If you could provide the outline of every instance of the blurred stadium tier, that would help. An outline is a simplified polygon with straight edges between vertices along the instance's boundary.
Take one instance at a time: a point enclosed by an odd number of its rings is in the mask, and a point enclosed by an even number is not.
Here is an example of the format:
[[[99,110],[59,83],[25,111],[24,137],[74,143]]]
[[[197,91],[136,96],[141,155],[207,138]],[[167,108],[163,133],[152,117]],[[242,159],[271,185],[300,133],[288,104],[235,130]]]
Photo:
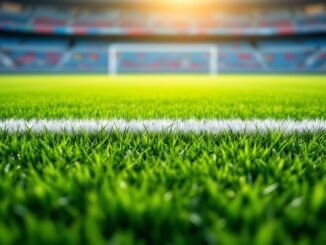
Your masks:
[[[82,41],[78,42],[73,45],[68,41],[56,40],[22,39],[12,38],[0,38],[0,71],[13,72],[23,71],[38,72],[68,72],[107,73],[108,69],[109,59],[108,50],[111,44],[106,42]],[[242,42],[244,43],[217,43],[215,44],[219,51],[218,53],[217,62],[220,72],[319,72],[326,72],[326,40],[322,39],[313,39],[315,40],[293,41],[295,40],[281,41],[260,41],[256,43]],[[118,55],[118,69],[123,73],[138,73],[138,68],[140,72],[151,73],[158,73],[168,68],[169,72],[180,73],[188,65],[193,64],[192,69],[196,72],[203,73],[207,72],[207,53],[203,52],[176,53],[173,55],[155,52],[129,52],[121,50]]]
[[[271,4],[266,4],[273,1],[242,1],[238,0],[228,1],[203,1],[212,4],[230,3],[230,6],[216,8],[203,6],[189,9],[190,1],[184,1],[184,7],[178,8],[137,5],[149,1],[126,1],[105,1],[107,5],[96,5],[105,2],[97,0],[90,6],[84,1],[69,1],[37,1],[0,1],[0,72],[19,72],[108,73],[111,60],[108,54],[110,47],[116,43],[128,42],[136,38],[138,42],[149,42],[148,38],[155,38],[164,45],[159,39],[169,37],[169,42],[175,38],[180,42],[180,37],[187,43],[199,38],[208,39],[210,44],[216,46],[218,53],[217,58],[218,71],[223,73],[248,72],[326,72],[326,6],[324,1],[275,1]],[[171,54],[135,52],[131,54],[121,51],[116,61],[119,73],[206,73],[208,64],[205,52],[195,54],[191,52]],[[135,4],[122,5],[127,2]]]
[[[295,34],[311,32],[318,33],[326,31],[326,12],[323,5],[298,5],[290,6],[286,8],[280,6],[271,8],[253,7],[249,8],[244,11],[241,7],[224,9],[216,8],[206,9],[199,11],[192,11],[190,16],[188,10],[179,10],[173,14],[170,9],[154,8],[126,8],[113,6],[109,8],[82,7],[60,5],[14,4],[2,4],[0,11],[0,30],[11,31],[26,33],[45,33],[75,35],[163,35],[209,35],[213,36],[220,35],[259,35],[264,36],[288,34]]]

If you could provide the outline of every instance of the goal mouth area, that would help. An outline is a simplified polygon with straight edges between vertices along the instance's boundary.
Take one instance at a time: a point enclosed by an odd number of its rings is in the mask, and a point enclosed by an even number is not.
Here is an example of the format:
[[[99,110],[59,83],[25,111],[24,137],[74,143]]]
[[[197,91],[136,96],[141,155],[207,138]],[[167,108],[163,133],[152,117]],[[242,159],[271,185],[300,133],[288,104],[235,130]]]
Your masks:
[[[182,74],[201,74],[218,75],[218,46],[213,44],[149,44],[129,43],[127,44],[113,44],[108,47],[108,71],[109,75],[130,74],[142,74],[146,75],[161,74],[169,74],[173,75]]]

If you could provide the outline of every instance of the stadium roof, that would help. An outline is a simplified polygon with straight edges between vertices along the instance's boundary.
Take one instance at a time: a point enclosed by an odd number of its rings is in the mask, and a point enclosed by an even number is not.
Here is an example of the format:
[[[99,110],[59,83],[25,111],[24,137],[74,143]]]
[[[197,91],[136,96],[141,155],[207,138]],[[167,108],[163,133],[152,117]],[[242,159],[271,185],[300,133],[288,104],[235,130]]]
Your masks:
[[[326,0],[91,0],[93,1],[85,0],[0,0],[0,3],[16,3],[23,4],[46,5],[54,5],[59,6],[61,5],[84,6],[96,8],[109,8],[115,6],[115,7],[138,8],[138,7],[145,8],[149,7],[150,8],[165,7],[172,8],[177,7],[178,9],[183,8],[195,8],[199,7],[201,8],[222,7],[240,8],[238,6],[251,8],[252,7],[264,7],[273,8],[284,7],[289,6],[290,7],[302,5],[326,4]]]
[[[165,3],[170,2],[177,3],[175,2],[190,3],[200,3],[198,4],[207,3],[260,3],[276,3],[274,2],[283,3],[291,3],[304,2],[308,3],[317,2],[326,2],[325,0],[91,0],[92,3],[96,2],[101,3]],[[53,1],[45,0],[0,0],[0,2],[41,2],[45,3],[52,2],[61,2],[68,3],[66,2],[74,3],[81,2],[86,3],[90,3],[90,1],[88,0],[57,0]]]

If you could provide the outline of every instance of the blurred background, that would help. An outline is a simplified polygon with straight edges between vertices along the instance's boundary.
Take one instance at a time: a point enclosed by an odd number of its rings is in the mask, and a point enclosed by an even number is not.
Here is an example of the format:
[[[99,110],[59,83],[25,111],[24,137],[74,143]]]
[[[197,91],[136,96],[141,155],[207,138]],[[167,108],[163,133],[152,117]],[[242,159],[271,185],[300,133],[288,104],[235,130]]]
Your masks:
[[[117,73],[216,73],[326,73],[326,1],[281,0],[169,0],[165,1],[135,0],[24,0],[10,1],[0,1],[0,73],[98,73],[102,74]]]

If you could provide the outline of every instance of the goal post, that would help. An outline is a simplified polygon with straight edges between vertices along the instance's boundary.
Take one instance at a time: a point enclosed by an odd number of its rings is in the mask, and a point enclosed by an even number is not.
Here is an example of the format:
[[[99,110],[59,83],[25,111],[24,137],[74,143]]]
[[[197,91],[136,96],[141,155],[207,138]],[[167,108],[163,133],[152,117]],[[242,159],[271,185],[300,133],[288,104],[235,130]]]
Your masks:
[[[108,71],[109,75],[128,74],[155,73],[174,73],[178,74],[197,73],[214,75],[218,75],[218,46],[213,44],[149,44],[130,43],[126,44],[113,44],[108,47]]]

